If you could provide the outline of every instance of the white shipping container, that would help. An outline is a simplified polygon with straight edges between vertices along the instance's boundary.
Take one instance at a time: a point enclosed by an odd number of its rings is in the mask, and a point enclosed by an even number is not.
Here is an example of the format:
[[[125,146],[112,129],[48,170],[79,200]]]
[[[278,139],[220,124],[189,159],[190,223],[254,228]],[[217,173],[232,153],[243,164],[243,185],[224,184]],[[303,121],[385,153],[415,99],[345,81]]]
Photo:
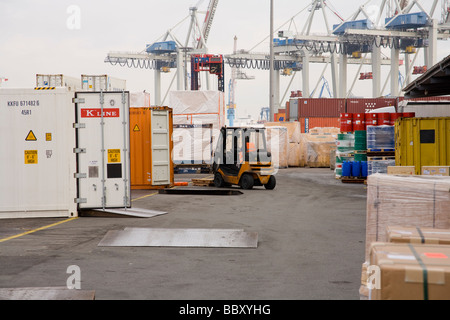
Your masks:
[[[82,87],[80,79],[73,77],[61,74],[36,74],[36,87],[66,87],[70,89],[68,90],[74,91],[83,89]]]
[[[116,78],[106,75],[81,75],[82,91],[94,91],[98,92],[103,91],[121,91],[126,90],[126,80]]]
[[[450,117],[450,102],[427,101],[425,102],[410,102],[399,107],[400,112],[415,112],[415,117],[419,118],[430,117]]]
[[[77,119],[76,127],[77,147],[76,151],[77,155],[78,203],[79,209],[126,208],[131,206],[130,160],[129,113],[129,92],[77,92],[75,96],[76,111]]]
[[[73,101],[74,93],[67,88],[58,88],[51,90],[39,91],[32,89],[12,89],[2,88],[0,92],[0,203],[0,218],[64,217],[72,217],[77,216],[77,206],[74,200],[77,196],[75,175],[76,169],[76,158],[73,152],[76,141],[73,126],[75,115]]]

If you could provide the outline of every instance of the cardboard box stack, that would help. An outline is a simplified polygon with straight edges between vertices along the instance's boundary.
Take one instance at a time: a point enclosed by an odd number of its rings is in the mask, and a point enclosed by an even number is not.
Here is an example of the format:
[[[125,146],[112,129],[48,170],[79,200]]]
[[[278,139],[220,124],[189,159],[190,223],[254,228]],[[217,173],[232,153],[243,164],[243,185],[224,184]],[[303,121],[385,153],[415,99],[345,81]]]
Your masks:
[[[390,175],[377,173],[368,177],[367,184],[366,248],[365,253],[365,260],[362,266],[362,270],[360,294],[362,298],[373,299],[450,299],[450,229],[450,177],[428,176]],[[379,278],[375,277],[377,271]]]

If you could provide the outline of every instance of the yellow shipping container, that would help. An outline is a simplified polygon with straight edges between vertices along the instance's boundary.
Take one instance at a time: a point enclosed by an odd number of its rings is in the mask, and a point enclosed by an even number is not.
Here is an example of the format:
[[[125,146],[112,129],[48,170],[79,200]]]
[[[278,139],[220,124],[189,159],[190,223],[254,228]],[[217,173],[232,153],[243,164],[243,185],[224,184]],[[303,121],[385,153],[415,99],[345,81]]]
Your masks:
[[[450,117],[441,118],[402,118],[396,121],[395,127],[396,149],[395,147],[396,162],[396,166],[415,166],[415,175],[420,175],[422,166],[450,166]]]
[[[134,107],[130,109],[130,153],[131,189],[156,189],[170,187],[174,185],[174,172],[172,156],[173,146],[172,136],[173,132],[173,120],[172,109],[167,107],[154,107],[150,108],[144,107]]]

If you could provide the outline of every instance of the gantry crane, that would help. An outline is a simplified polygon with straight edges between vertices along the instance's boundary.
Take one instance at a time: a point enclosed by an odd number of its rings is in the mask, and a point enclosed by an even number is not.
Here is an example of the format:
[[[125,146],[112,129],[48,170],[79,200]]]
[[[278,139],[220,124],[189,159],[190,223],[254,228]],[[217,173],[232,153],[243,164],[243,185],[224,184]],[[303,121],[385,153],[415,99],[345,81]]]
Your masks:
[[[331,66],[333,89],[335,97],[349,97],[353,88],[348,90],[347,83],[348,64],[357,64],[361,66],[367,64],[372,66],[373,97],[378,97],[382,95],[390,78],[392,95],[400,94],[398,78],[399,68],[404,63],[400,58],[400,52],[405,54],[406,83],[411,82],[410,75],[418,53],[422,48],[426,53],[424,57],[426,66],[431,66],[437,62],[437,39],[448,39],[450,26],[438,25],[433,17],[439,0],[429,0],[425,1],[415,0],[381,0],[381,4],[377,3],[379,10],[376,15],[367,13],[369,0],[347,19],[343,19],[331,5],[330,1],[320,0],[313,0],[307,8],[309,13],[301,33],[292,36],[284,37],[283,31],[279,31],[279,38],[274,40],[275,50],[274,69],[284,68],[290,61],[295,61],[302,65],[303,87],[303,92],[309,93],[309,64],[317,62]],[[248,68],[269,69],[268,56],[263,54],[253,54],[249,52],[245,55],[240,54],[226,56],[228,63]],[[318,15],[321,10],[327,35],[312,35],[310,31],[314,17]],[[381,86],[381,69],[382,65],[389,65],[391,70],[383,88]],[[441,0],[443,4],[442,22],[447,21],[450,12],[447,0]],[[332,12],[339,22],[332,26],[326,13],[327,10]],[[382,49],[392,50],[390,58],[382,58]],[[406,21],[410,18],[418,22],[407,25]],[[274,88],[279,88],[278,80],[276,76]],[[407,57],[415,53],[412,63]],[[429,5],[429,11],[424,10],[425,4]],[[359,71],[355,78],[360,76]],[[358,20],[359,15],[364,16]],[[384,13],[385,19],[381,20]],[[278,92],[273,92],[276,97]]]
[[[147,45],[146,49],[140,52],[109,52],[104,62],[114,65],[125,66],[132,68],[150,69],[154,70],[154,105],[162,105],[175,79],[177,80],[177,90],[188,90],[188,71],[187,64],[191,62],[191,55],[203,55],[208,53],[207,42],[219,0],[210,0],[207,10],[205,13],[205,20],[201,28],[198,17],[198,7],[204,0],[200,0],[195,7],[189,7],[189,15],[183,19],[170,29],[159,39],[150,45]],[[163,99],[161,99],[161,73],[168,73],[172,68],[177,70]],[[175,36],[174,31],[182,23],[189,19],[190,25],[184,42],[182,42]],[[209,91],[209,77],[206,77],[206,87]]]

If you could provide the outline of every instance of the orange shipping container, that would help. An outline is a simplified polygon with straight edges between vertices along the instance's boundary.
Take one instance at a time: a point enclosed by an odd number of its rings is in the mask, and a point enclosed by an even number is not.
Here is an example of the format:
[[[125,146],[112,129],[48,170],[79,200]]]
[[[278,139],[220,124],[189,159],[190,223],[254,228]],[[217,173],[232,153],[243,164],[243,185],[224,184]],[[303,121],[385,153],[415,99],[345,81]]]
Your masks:
[[[140,108],[130,108],[130,151],[131,189],[156,189],[170,187],[174,185],[174,171],[172,158],[173,144],[172,140],[173,128],[173,120],[172,109],[167,107]]]
[[[308,133],[310,129],[317,128],[340,128],[340,119],[339,117],[335,118],[334,117],[330,118],[318,118],[314,117],[312,118],[300,118],[299,121],[301,123],[302,133]]]

